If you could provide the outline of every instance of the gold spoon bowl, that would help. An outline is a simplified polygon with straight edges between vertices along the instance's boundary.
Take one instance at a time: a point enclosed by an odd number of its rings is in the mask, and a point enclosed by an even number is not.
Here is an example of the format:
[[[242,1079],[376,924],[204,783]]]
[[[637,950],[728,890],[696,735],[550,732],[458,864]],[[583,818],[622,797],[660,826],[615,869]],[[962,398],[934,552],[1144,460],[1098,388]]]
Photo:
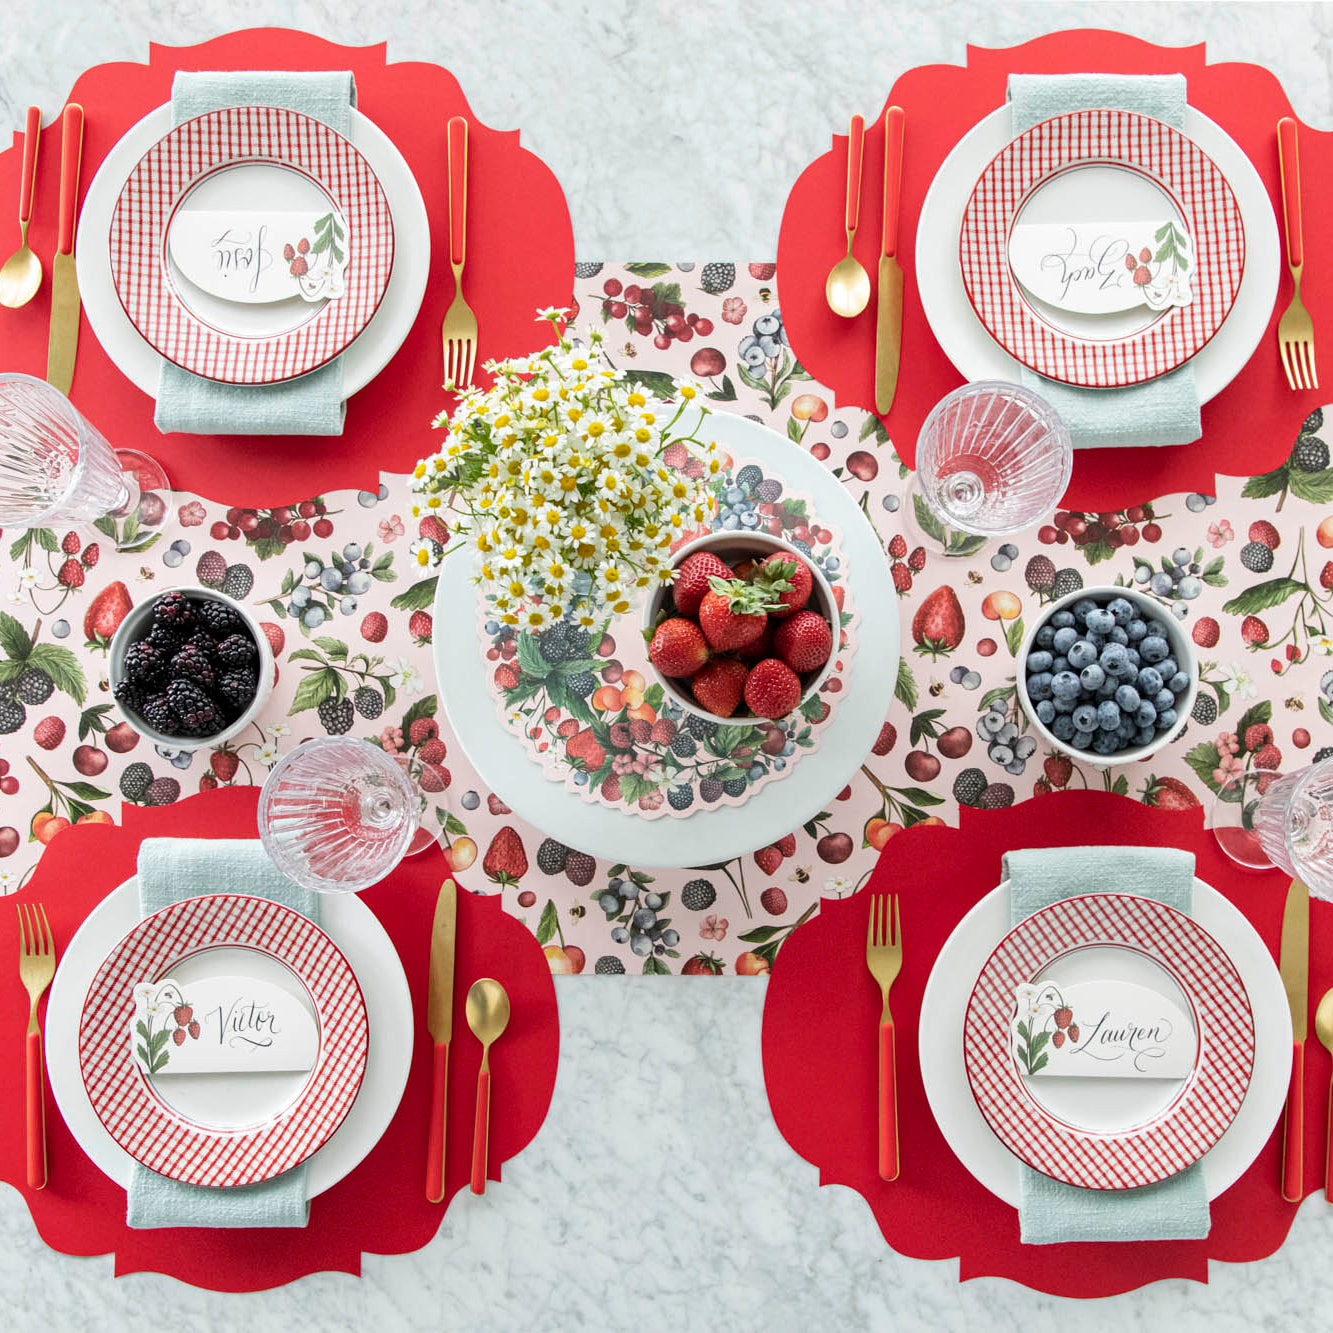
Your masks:
[[[32,216],[37,153],[40,131],[40,110],[36,107],[30,107],[27,114],[24,144],[24,172],[20,184],[19,220],[22,246],[0,266],[0,304],[12,308],[21,307],[31,300],[41,286],[42,266],[39,258],[27,244],[28,226]]]
[[[489,1053],[490,1045],[504,1033],[510,1018],[510,1002],[504,987],[495,979],[483,978],[472,983],[467,996],[465,1010],[468,1025],[482,1045],[483,1053],[478,1079],[471,1176],[471,1192],[479,1195],[484,1193],[487,1173],[488,1156],[490,1091]]]

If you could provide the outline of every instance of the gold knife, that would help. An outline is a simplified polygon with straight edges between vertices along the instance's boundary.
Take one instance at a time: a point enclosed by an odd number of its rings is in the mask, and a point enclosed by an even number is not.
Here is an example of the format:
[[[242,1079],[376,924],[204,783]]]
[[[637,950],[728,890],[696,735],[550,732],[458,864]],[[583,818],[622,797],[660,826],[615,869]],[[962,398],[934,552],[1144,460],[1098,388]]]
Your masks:
[[[878,292],[875,376],[874,388],[876,411],[882,415],[887,414],[894,400],[900,365],[903,292],[903,272],[896,256],[901,193],[901,176],[905,112],[894,105],[885,112],[885,147],[881,257],[878,266]]]
[[[1282,1197],[1289,1202],[1300,1203],[1304,1187],[1303,1148],[1304,1073],[1303,1062],[1308,1013],[1309,927],[1309,890],[1300,880],[1293,880],[1288,892],[1283,918],[1280,955],[1280,972],[1291,1011],[1294,1045],[1284,1131],[1282,1181]]]
[[[83,107],[72,103],[64,109],[62,124],[62,153],[60,187],[58,250],[53,261],[53,282],[49,330],[47,381],[67,396],[71,387],[77,349],[81,307],[74,255],[79,176],[84,120]]]
[[[448,878],[441,887],[435,908],[431,940],[428,1004],[428,1029],[434,1044],[433,1081],[428,1137],[426,1192],[429,1201],[438,1202],[444,1199],[448,1055],[448,1048],[452,1035],[457,893],[456,883]]]

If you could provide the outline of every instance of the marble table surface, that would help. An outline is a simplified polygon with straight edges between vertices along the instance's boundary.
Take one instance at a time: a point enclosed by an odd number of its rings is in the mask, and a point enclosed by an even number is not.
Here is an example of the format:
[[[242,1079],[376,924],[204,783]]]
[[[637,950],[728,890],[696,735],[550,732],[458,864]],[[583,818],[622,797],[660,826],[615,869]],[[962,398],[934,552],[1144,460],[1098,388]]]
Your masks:
[[[956,1263],[907,1261],[887,1249],[863,1200],[843,1188],[818,1189],[816,1171],[786,1149],[765,1107],[759,1056],[762,980],[558,979],[563,1054],[553,1106],[540,1136],[481,1201],[460,1195],[431,1245],[411,1256],[366,1259],[362,1279],[325,1274],[258,1296],[219,1296],[148,1275],[112,1280],[110,1259],[75,1260],[51,1253],[35,1234],[17,1193],[0,1191],[0,1295],[7,1329],[278,1328],[442,1327],[455,1329],[675,1327],[1047,1329],[1076,1318],[1082,1327],[1287,1330],[1311,1325],[1333,1297],[1329,1263],[1333,1210],[1318,1197],[1304,1203],[1286,1245],[1266,1262],[1214,1266],[1209,1286],[1179,1281],[1080,1307],[991,1278],[958,1284]],[[580,258],[641,254],[752,258],[772,254],[789,183],[854,111],[876,111],[895,75],[915,63],[963,61],[965,42],[1003,46],[1066,26],[1119,28],[1167,45],[1207,41],[1210,59],[1260,62],[1276,72],[1304,121],[1333,126],[1333,8],[1318,4],[1011,4],[888,4],[873,0],[710,7],[658,0],[612,6],[570,0],[408,0],[391,7],[312,0],[217,0],[208,6],[149,0],[52,0],[9,8],[0,37],[0,125],[17,127],[30,101],[54,116],[78,72],[95,62],[144,59],[150,37],[185,44],[242,26],[289,25],[344,42],[388,42],[389,59],[433,59],[456,72],[479,116],[494,126],[522,125],[525,143],[546,160],[566,187]],[[595,1106],[615,1130],[591,1128]]]

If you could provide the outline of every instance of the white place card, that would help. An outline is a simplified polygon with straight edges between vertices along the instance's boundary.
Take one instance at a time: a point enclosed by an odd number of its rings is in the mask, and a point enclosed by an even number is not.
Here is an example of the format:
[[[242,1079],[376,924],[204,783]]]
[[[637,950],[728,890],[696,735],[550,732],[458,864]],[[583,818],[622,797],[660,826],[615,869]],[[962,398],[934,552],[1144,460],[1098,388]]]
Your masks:
[[[1017,987],[1011,1033],[1013,1054],[1020,1074],[1030,1077],[1075,1077],[1176,1079],[1188,1077],[1197,1061],[1199,1041],[1191,1016],[1174,1000],[1150,988],[1122,981],[1091,980],[1061,987],[1053,984],[1026,983]]]
[[[1128,311],[1145,304],[1153,311],[1192,303],[1193,249],[1188,231],[1175,218],[1164,221],[1135,220],[1017,223],[1009,236],[1009,264],[1018,282],[1035,298],[1060,310],[1084,314],[1107,314]]]
[[[311,302],[343,296],[348,255],[347,225],[339,211],[273,212],[240,209],[232,211],[180,208],[173,217],[166,236],[170,258],[191,284],[220,299],[249,304],[267,304],[298,298]]]
[[[256,978],[226,976],[179,981],[169,977],[157,983],[138,983],[134,988],[135,1008],[131,1034],[134,1057],[142,1070],[153,1077],[180,1074],[303,1071],[314,1067],[319,1047],[319,1034],[314,1017],[296,996],[281,987]]]

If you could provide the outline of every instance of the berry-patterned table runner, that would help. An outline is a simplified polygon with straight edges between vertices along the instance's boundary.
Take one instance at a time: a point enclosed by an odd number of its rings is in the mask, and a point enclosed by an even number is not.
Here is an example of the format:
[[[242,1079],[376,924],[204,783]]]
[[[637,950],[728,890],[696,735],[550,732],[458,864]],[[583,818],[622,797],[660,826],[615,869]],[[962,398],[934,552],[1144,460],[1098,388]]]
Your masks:
[[[895,705],[853,782],[780,842],[715,867],[652,872],[651,899],[679,937],[674,947],[639,958],[619,932],[646,873],[581,855],[575,827],[556,830],[565,843],[519,821],[475,776],[445,724],[433,684],[430,641],[434,633],[474,633],[473,624],[433,625],[434,562],[452,536],[439,518],[414,519],[407,475],[385,474],[377,490],[327,492],[266,509],[235,509],[177,491],[160,534],[104,520],[96,533],[8,531],[0,558],[0,888],[10,892],[27,879],[46,844],[74,821],[121,822],[121,802],[163,806],[202,788],[261,781],[278,756],[307,736],[350,731],[395,752],[417,749],[449,772],[433,806],[449,863],[468,888],[495,892],[539,937],[557,971],[751,974],[766,971],[789,931],[827,896],[847,895],[867,878],[883,845],[903,827],[930,819],[957,824],[959,803],[992,808],[1070,788],[1103,787],[1165,809],[1206,803],[1230,773],[1304,765],[1328,748],[1333,714],[1333,477],[1322,411],[1308,416],[1281,465],[1260,476],[1221,479],[1217,495],[1147,495],[1115,513],[1060,512],[1053,523],[1003,543],[963,542],[948,559],[909,544],[899,519],[906,474],[881,424],[857,409],[834,409],[829,393],[807,378],[785,342],[773,264],[580,264],[575,286],[579,322],[604,323],[612,357],[646,375],[693,374],[706,382],[714,409],[753,415],[830,467],[885,538],[900,604],[859,612],[901,616],[904,649]],[[1184,738],[1147,764],[1101,772],[1020,742],[1029,735],[1014,699],[1014,655],[1025,619],[1061,591],[1120,579],[1148,590],[1189,627],[1202,661],[1202,693]],[[106,689],[108,638],[130,607],[167,585],[195,580],[230,591],[260,612],[280,669],[276,691],[259,724],[230,744],[193,754],[156,749],[122,722]]]

